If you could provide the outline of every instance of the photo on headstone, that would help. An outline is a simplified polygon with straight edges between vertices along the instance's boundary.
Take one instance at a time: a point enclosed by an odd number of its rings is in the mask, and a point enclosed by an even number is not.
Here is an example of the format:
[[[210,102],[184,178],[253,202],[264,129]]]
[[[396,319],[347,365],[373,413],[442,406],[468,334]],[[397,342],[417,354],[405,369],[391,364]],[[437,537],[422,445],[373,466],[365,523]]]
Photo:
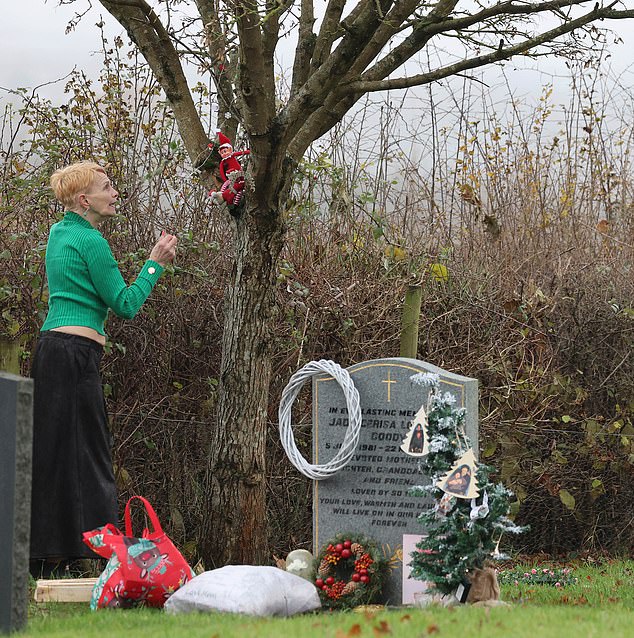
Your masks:
[[[476,480],[477,464],[473,450],[470,447],[458,460],[455,464],[440,481],[439,486],[445,493],[459,498],[470,499],[477,498],[479,494],[479,490]]]
[[[427,431],[427,415],[423,404],[414,418],[407,434],[403,441],[402,445],[400,446],[402,451],[411,456],[424,456],[428,453],[429,443]]]

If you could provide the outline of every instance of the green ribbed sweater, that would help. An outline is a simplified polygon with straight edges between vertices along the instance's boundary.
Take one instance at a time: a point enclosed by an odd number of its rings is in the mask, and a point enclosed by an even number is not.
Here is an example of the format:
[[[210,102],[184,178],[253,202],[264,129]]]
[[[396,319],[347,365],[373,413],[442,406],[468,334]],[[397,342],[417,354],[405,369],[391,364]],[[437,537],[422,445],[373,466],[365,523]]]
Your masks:
[[[101,233],[85,219],[73,212],[66,212],[64,218],[51,227],[46,252],[46,269],[49,291],[49,310],[41,331],[64,326],[83,326],[95,329],[100,335],[105,335],[104,325],[110,307],[116,315],[125,318],[133,318],[144,303],[163,271],[163,267],[152,260],[147,260],[136,280],[127,287],[108,243]]]

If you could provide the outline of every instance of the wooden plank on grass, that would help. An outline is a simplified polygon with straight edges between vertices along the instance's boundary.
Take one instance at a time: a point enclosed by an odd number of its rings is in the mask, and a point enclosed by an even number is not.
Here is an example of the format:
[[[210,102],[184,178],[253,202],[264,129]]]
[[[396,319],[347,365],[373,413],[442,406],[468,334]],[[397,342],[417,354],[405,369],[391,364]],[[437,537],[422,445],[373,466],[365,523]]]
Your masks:
[[[93,588],[97,580],[96,578],[80,578],[76,579],[66,579],[38,580],[34,596],[35,602],[89,602],[90,600]]]

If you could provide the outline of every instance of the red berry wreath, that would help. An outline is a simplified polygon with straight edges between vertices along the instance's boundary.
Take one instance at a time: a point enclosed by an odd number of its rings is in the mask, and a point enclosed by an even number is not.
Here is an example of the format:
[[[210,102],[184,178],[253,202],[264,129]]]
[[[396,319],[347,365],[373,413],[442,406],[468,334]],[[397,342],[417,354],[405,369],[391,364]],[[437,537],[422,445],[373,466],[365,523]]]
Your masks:
[[[387,562],[374,542],[364,537],[352,534],[339,534],[325,545],[316,560],[316,577],[315,584],[318,589],[323,607],[333,609],[343,609],[376,602],[380,597],[387,568]]]

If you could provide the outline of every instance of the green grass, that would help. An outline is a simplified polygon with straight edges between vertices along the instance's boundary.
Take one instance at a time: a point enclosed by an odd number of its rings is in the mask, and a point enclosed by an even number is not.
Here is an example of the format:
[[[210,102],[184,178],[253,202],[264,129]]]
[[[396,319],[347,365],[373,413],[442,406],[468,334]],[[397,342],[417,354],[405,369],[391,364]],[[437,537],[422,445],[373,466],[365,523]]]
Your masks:
[[[31,606],[28,629],[20,634],[21,638],[32,636],[98,638],[124,636],[128,638],[162,637],[213,638],[243,638],[253,636],[265,638],[344,638],[356,636],[372,638],[420,638],[431,636],[506,638],[536,637],[577,638],[609,636],[615,638],[634,635],[634,588],[632,581],[634,561],[605,561],[590,565],[586,563],[573,565],[576,583],[559,589],[549,585],[518,586],[508,585],[502,588],[502,598],[512,606],[504,608],[478,608],[465,605],[453,608],[403,609],[359,612],[355,611],[332,613],[322,612],[286,619],[260,619],[222,614],[194,614],[173,616],[158,610],[145,609],[88,611],[87,605],[54,604]],[[528,570],[545,565],[523,565]]]

